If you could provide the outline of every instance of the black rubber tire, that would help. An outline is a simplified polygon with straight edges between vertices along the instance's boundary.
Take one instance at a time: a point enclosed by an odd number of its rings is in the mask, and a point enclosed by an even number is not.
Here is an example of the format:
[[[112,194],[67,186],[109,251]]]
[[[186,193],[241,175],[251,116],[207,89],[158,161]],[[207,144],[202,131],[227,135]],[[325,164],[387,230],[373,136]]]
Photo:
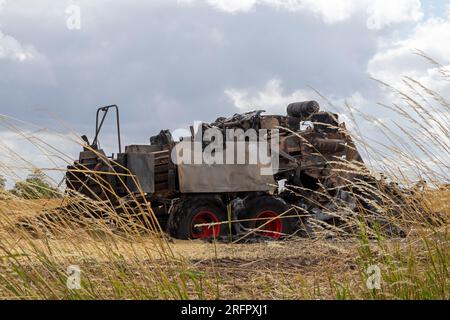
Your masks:
[[[214,214],[218,221],[227,221],[227,213],[226,206],[219,200],[215,198],[201,197],[188,197],[190,198],[181,199],[173,208],[167,224],[167,231],[171,237],[182,239],[194,239],[192,231],[193,219],[199,212],[208,211]],[[227,235],[227,224],[221,224],[219,228],[219,233],[218,237]]]
[[[246,210],[239,219],[255,219],[261,213],[265,211],[270,211],[275,213],[278,215],[282,215],[284,212],[284,216],[291,216],[295,214],[295,211],[285,213],[289,209],[289,207],[282,199],[270,196],[264,196],[260,197],[256,197],[245,201],[245,206]],[[278,238],[282,238],[288,235],[293,234],[298,228],[298,217],[288,217],[286,218],[280,218],[281,228],[280,232],[282,235]],[[252,220],[254,221],[246,221],[242,224],[247,228],[256,229],[261,222],[261,221]]]

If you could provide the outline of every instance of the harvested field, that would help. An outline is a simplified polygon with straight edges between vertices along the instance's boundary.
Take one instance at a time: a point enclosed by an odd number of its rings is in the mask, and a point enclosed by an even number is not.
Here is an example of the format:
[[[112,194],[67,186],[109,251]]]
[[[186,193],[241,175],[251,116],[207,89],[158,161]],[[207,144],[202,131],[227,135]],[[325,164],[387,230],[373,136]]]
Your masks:
[[[33,200],[6,200],[1,203],[0,215],[1,219],[0,240],[2,251],[0,293],[0,298],[190,298],[275,299],[323,299],[380,297],[385,298],[428,298],[449,298],[447,265],[448,259],[448,248],[447,227],[442,227],[438,230],[412,230],[407,239],[366,240],[362,239],[296,239],[284,241],[267,241],[249,244],[210,243],[201,241],[174,240],[144,234],[126,235],[106,229],[101,224],[90,230],[73,228],[62,230],[60,234],[48,234],[32,237],[24,230],[11,228],[20,217],[37,215],[42,209],[58,205],[59,201]],[[367,290],[365,268],[369,261],[376,262],[387,275],[381,291]],[[84,287],[80,290],[69,290],[66,286],[66,268],[71,265],[80,266]],[[437,266],[435,277],[444,277],[441,284],[429,283],[427,278]],[[441,192],[437,199],[448,196],[449,191]],[[399,270],[390,270],[395,263]],[[394,289],[398,282],[402,282],[400,288]],[[421,282],[423,287],[416,288]]]

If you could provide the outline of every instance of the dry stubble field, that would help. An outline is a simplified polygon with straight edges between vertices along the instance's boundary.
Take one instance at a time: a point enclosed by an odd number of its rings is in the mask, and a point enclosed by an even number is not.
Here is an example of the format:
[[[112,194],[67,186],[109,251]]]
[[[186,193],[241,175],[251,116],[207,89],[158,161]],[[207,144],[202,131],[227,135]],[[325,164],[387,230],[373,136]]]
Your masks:
[[[10,199],[0,201],[0,255],[1,259],[0,298],[50,298],[63,299],[67,298],[84,299],[102,298],[135,299],[181,299],[185,298],[204,299],[226,298],[249,299],[343,299],[376,298],[396,299],[405,298],[449,298],[447,225],[434,230],[427,228],[410,228],[407,239],[367,239],[363,237],[326,239],[319,237],[315,239],[298,238],[286,241],[275,241],[245,244],[209,243],[201,241],[189,241],[175,240],[146,233],[126,233],[109,228],[101,222],[95,222],[88,227],[62,226],[57,232],[32,234],[17,227],[16,223],[24,216],[34,216],[45,209],[58,206],[60,200],[28,200]],[[450,190],[432,191],[425,197],[436,210],[450,214],[449,206]],[[371,264],[379,265],[383,275],[381,290],[368,290],[366,284],[367,278],[366,267]],[[70,290],[66,287],[67,269],[71,265],[80,265],[82,289]]]

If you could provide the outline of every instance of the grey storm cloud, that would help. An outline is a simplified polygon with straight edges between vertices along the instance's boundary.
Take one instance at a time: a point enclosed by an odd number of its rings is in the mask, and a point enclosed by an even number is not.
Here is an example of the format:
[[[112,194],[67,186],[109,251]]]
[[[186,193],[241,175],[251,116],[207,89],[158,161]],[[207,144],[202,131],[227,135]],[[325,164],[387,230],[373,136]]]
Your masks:
[[[175,2],[111,1],[98,6],[80,3],[82,23],[81,30],[67,30],[65,8],[71,1],[48,1],[50,5],[38,8],[33,4],[26,10],[29,1],[16,0],[6,5],[1,15],[1,30],[6,34],[10,34],[34,51],[33,59],[25,60],[0,59],[1,80],[0,97],[0,112],[49,125],[45,110],[56,114],[79,130],[88,130],[96,106],[115,103],[121,105],[124,130],[134,137],[148,135],[166,127],[173,128],[190,123],[194,120],[211,120],[220,115],[232,114],[238,110],[224,93],[227,87],[257,89],[274,77],[282,79],[286,92],[309,86],[316,88],[325,94],[348,96],[356,89],[369,92],[372,85],[366,72],[367,60],[376,53],[376,32],[366,30],[364,18],[356,18],[340,24],[327,24],[305,12],[292,12],[263,7],[249,14],[234,14],[212,9],[209,5],[181,6]]]

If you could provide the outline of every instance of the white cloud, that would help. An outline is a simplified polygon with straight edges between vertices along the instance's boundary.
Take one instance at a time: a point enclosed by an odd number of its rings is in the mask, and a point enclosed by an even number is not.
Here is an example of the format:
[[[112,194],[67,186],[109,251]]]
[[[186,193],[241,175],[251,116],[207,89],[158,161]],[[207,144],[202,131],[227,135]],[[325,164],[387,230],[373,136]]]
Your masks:
[[[369,61],[367,70],[372,77],[382,80],[401,89],[405,88],[402,82],[402,76],[410,76],[423,83],[423,84],[441,92],[450,94],[450,82],[442,77],[437,66],[427,62],[423,58],[412,54],[418,50],[423,51],[424,53],[443,65],[446,69],[450,70],[450,19],[446,20],[441,18],[431,18],[418,24],[409,36],[401,40],[384,41],[381,45],[376,55]]]
[[[35,51],[30,47],[25,47],[21,45],[19,41],[17,41],[14,37],[4,34],[0,29],[0,59],[11,59],[16,61],[20,61],[20,62],[33,59],[34,57],[33,51]],[[0,12],[5,4],[6,4],[7,0],[0,0]]]
[[[266,0],[267,4],[275,5],[275,6],[283,8],[290,11],[297,11],[302,10],[309,11],[321,17],[324,22],[328,24],[331,24],[347,20],[354,14],[363,7],[363,1],[345,0],[336,0],[332,1],[326,0],[303,0],[293,1],[271,0]]]
[[[18,41],[13,37],[8,35],[3,34],[0,30],[0,59],[9,59],[22,62],[28,60],[32,60],[35,56],[33,52],[33,48],[29,47],[25,47]]]
[[[285,91],[282,87],[282,81],[279,79],[272,79],[267,82],[263,89],[259,90],[249,90],[232,88],[225,90],[225,94],[233,101],[234,105],[242,111],[248,111],[258,109],[264,109],[269,113],[280,114],[284,114],[288,104],[292,102],[310,100],[315,96],[317,96],[314,92],[305,90],[299,90],[289,93],[285,93]]]
[[[420,20],[423,16],[423,14],[420,0],[372,0],[367,9],[368,16],[367,23],[367,27],[370,29],[382,29],[382,28],[393,24],[405,22],[415,22]]]
[[[289,93],[283,88],[283,80],[275,78],[268,81],[263,88],[250,90],[246,89],[229,88],[224,91],[225,95],[232,100],[234,105],[243,112],[258,109],[263,109],[270,113],[279,114],[285,114],[287,105],[293,102],[313,100],[322,101],[323,104],[321,108],[337,112],[341,114],[347,113],[346,103],[350,108],[362,109],[370,106],[370,102],[358,91],[353,92],[350,96],[346,97],[334,95],[325,95],[325,97],[330,104],[326,103],[320,95],[315,91],[311,89],[297,89]]]
[[[406,22],[415,22],[421,19],[423,14],[420,0],[204,0],[210,5],[219,10],[230,13],[247,12],[260,5],[268,6],[289,11],[306,11],[318,16],[327,24],[331,24],[344,21],[349,19],[358,13],[367,14],[367,27],[370,29],[380,29],[394,24]],[[178,0],[179,4],[192,5],[200,0]]]
[[[220,10],[231,13],[238,12],[248,12],[256,6],[259,5],[263,5],[289,11],[299,11],[304,10],[309,11],[321,17],[325,23],[334,23],[348,19],[356,10],[359,6],[360,1],[346,0],[283,0],[207,0],[207,3]]]

